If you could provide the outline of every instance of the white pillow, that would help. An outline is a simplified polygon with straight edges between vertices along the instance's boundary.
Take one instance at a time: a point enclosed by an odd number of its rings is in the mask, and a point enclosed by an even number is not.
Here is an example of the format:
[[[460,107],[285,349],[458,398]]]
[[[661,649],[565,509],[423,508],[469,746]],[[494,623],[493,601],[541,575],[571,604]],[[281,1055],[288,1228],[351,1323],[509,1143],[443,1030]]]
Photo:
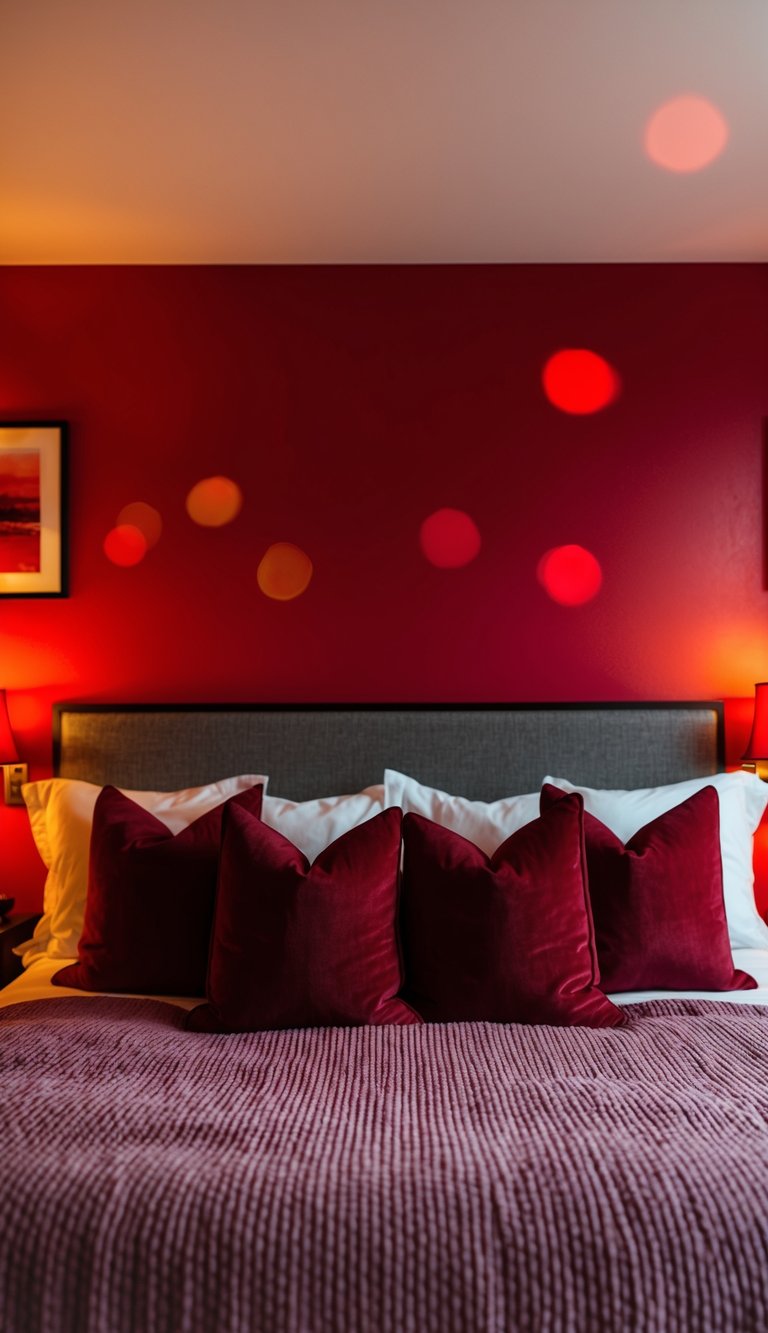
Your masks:
[[[43,915],[35,928],[33,939],[17,948],[25,966],[37,957],[77,958],[87,893],[90,840],[93,812],[101,786],[77,780],[52,778],[23,785],[22,791],[37,849],[48,870],[45,886]],[[203,786],[174,792],[125,791],[125,795],[158,818],[175,834],[214,807],[236,794],[260,784],[266,788],[268,778],[262,775],[242,775]]]
[[[731,948],[768,948],[768,927],[757,911],[754,894],[753,835],[768,805],[768,785],[753,774],[738,770],[660,787],[631,790],[599,790],[574,785],[564,779],[548,776],[543,781],[566,791],[580,793],[584,799],[585,810],[603,822],[618,837],[625,843],[642,827],[708,785],[714,786],[718,794],[720,809],[720,837],[723,871],[724,900]]]
[[[310,800],[301,803],[265,796],[262,807],[262,820],[297,846],[311,863],[332,842],[351,829],[361,824],[384,809],[384,786],[376,785],[355,794]]]
[[[385,774],[385,806],[400,806],[405,813],[417,813],[461,835],[490,855],[514,832],[539,816],[539,792],[500,799],[490,803],[475,801],[426,786],[399,772],[386,769]]]

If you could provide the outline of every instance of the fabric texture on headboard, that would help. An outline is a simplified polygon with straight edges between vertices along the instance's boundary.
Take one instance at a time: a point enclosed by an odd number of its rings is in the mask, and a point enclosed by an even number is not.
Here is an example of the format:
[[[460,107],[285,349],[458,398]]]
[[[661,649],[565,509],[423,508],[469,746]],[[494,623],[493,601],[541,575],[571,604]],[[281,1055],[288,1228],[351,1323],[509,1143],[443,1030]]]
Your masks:
[[[270,793],[298,800],[353,791],[381,781],[385,767],[399,769],[428,784],[484,801],[538,789],[546,772],[565,777],[578,784],[602,787],[652,786],[714,773],[722,768],[722,705],[711,703],[671,705],[373,705],[367,706],[283,705],[57,705],[54,718],[54,771],[61,776],[130,788],[168,790],[198,785],[237,773],[264,772],[270,775]]]

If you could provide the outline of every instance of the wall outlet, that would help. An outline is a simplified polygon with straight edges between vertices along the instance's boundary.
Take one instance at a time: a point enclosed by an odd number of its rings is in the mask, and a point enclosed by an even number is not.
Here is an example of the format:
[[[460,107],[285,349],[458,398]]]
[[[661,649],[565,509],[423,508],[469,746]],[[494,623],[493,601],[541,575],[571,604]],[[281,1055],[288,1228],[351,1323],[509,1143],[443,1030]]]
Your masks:
[[[24,763],[3,765],[4,783],[4,797],[6,805],[24,805],[21,790],[22,785],[28,781],[28,765]]]

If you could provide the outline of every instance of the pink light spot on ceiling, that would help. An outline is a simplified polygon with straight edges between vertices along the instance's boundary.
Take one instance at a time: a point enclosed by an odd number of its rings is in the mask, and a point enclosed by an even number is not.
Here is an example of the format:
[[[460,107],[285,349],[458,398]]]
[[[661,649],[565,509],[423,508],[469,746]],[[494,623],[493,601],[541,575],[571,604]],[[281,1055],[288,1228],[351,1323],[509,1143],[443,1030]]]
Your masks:
[[[457,568],[467,565],[478,556],[481,545],[480,533],[472,518],[463,511],[451,508],[441,508],[423,521],[420,531],[420,543],[422,551],[427,560],[438,568]]]
[[[547,593],[555,602],[565,606],[575,606],[584,604],[594,598],[602,584],[602,572],[599,562],[591,552],[577,544],[558,546],[546,552],[538,562],[537,577]]]
[[[242,494],[236,482],[224,476],[214,476],[200,480],[188,493],[186,507],[190,518],[201,526],[216,527],[225,525],[236,517],[242,507]]]
[[[147,550],[147,542],[143,533],[135,526],[131,524],[117,524],[107,535],[103,544],[104,553],[113,564],[122,567],[128,567],[138,564],[143,558]]]
[[[572,348],[560,350],[552,355],[545,364],[542,374],[543,387],[549,401],[560,410],[570,414],[587,415],[603,409],[616,399],[621,389],[620,377],[611,365],[600,355],[587,349]]]
[[[263,594],[273,600],[288,601],[300,596],[307,589],[313,574],[312,561],[302,549],[290,542],[278,542],[269,547],[259,564],[257,571],[257,582]]]
[[[717,158],[725,147],[729,134],[727,123],[718,108],[706,99],[692,95],[683,95],[668,101],[656,110],[646,125],[644,140],[645,152],[654,163],[672,172],[687,173],[701,170]]]
[[[119,513],[117,519],[117,525],[131,525],[137,528],[143,534],[148,548],[154,546],[160,538],[162,531],[162,519],[158,510],[144,502],[138,501],[126,505]]]

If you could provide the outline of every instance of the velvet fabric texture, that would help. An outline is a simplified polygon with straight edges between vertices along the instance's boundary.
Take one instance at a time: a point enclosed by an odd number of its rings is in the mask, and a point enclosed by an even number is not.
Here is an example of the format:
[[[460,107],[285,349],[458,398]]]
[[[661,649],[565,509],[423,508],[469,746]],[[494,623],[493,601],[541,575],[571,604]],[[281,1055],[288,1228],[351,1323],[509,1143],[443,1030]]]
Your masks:
[[[208,1003],[189,1013],[186,1027],[195,1031],[224,1032],[334,1025],[419,1023],[419,1016],[397,996],[402,980],[397,921],[402,811],[388,809],[338,838],[311,864],[292,843],[243,809],[231,806],[225,818],[207,989]]]
[[[755,979],[734,968],[725,914],[719,826],[719,804],[716,790],[709,785],[639,829],[625,845],[600,820],[585,812],[584,819],[589,885],[602,986],[608,992],[657,989],[718,991],[755,988]],[[546,783],[541,792],[541,812],[550,812],[571,796]]]
[[[158,995],[195,996],[204,994],[213,913],[223,812],[232,804],[258,818],[262,808],[262,785],[238,794],[204,814],[174,836],[164,823],[112,786],[102,790],[95,804],[90,849],[88,894],[77,962],[67,966],[53,976],[53,984],[81,989]]]
[[[515,832],[489,857],[469,841],[417,814],[404,817],[404,865],[401,915],[408,999],[425,1019],[436,1022],[463,1021],[514,1022],[601,1027],[620,1026],[627,1018],[601,993],[586,879],[581,797],[575,796]]]

